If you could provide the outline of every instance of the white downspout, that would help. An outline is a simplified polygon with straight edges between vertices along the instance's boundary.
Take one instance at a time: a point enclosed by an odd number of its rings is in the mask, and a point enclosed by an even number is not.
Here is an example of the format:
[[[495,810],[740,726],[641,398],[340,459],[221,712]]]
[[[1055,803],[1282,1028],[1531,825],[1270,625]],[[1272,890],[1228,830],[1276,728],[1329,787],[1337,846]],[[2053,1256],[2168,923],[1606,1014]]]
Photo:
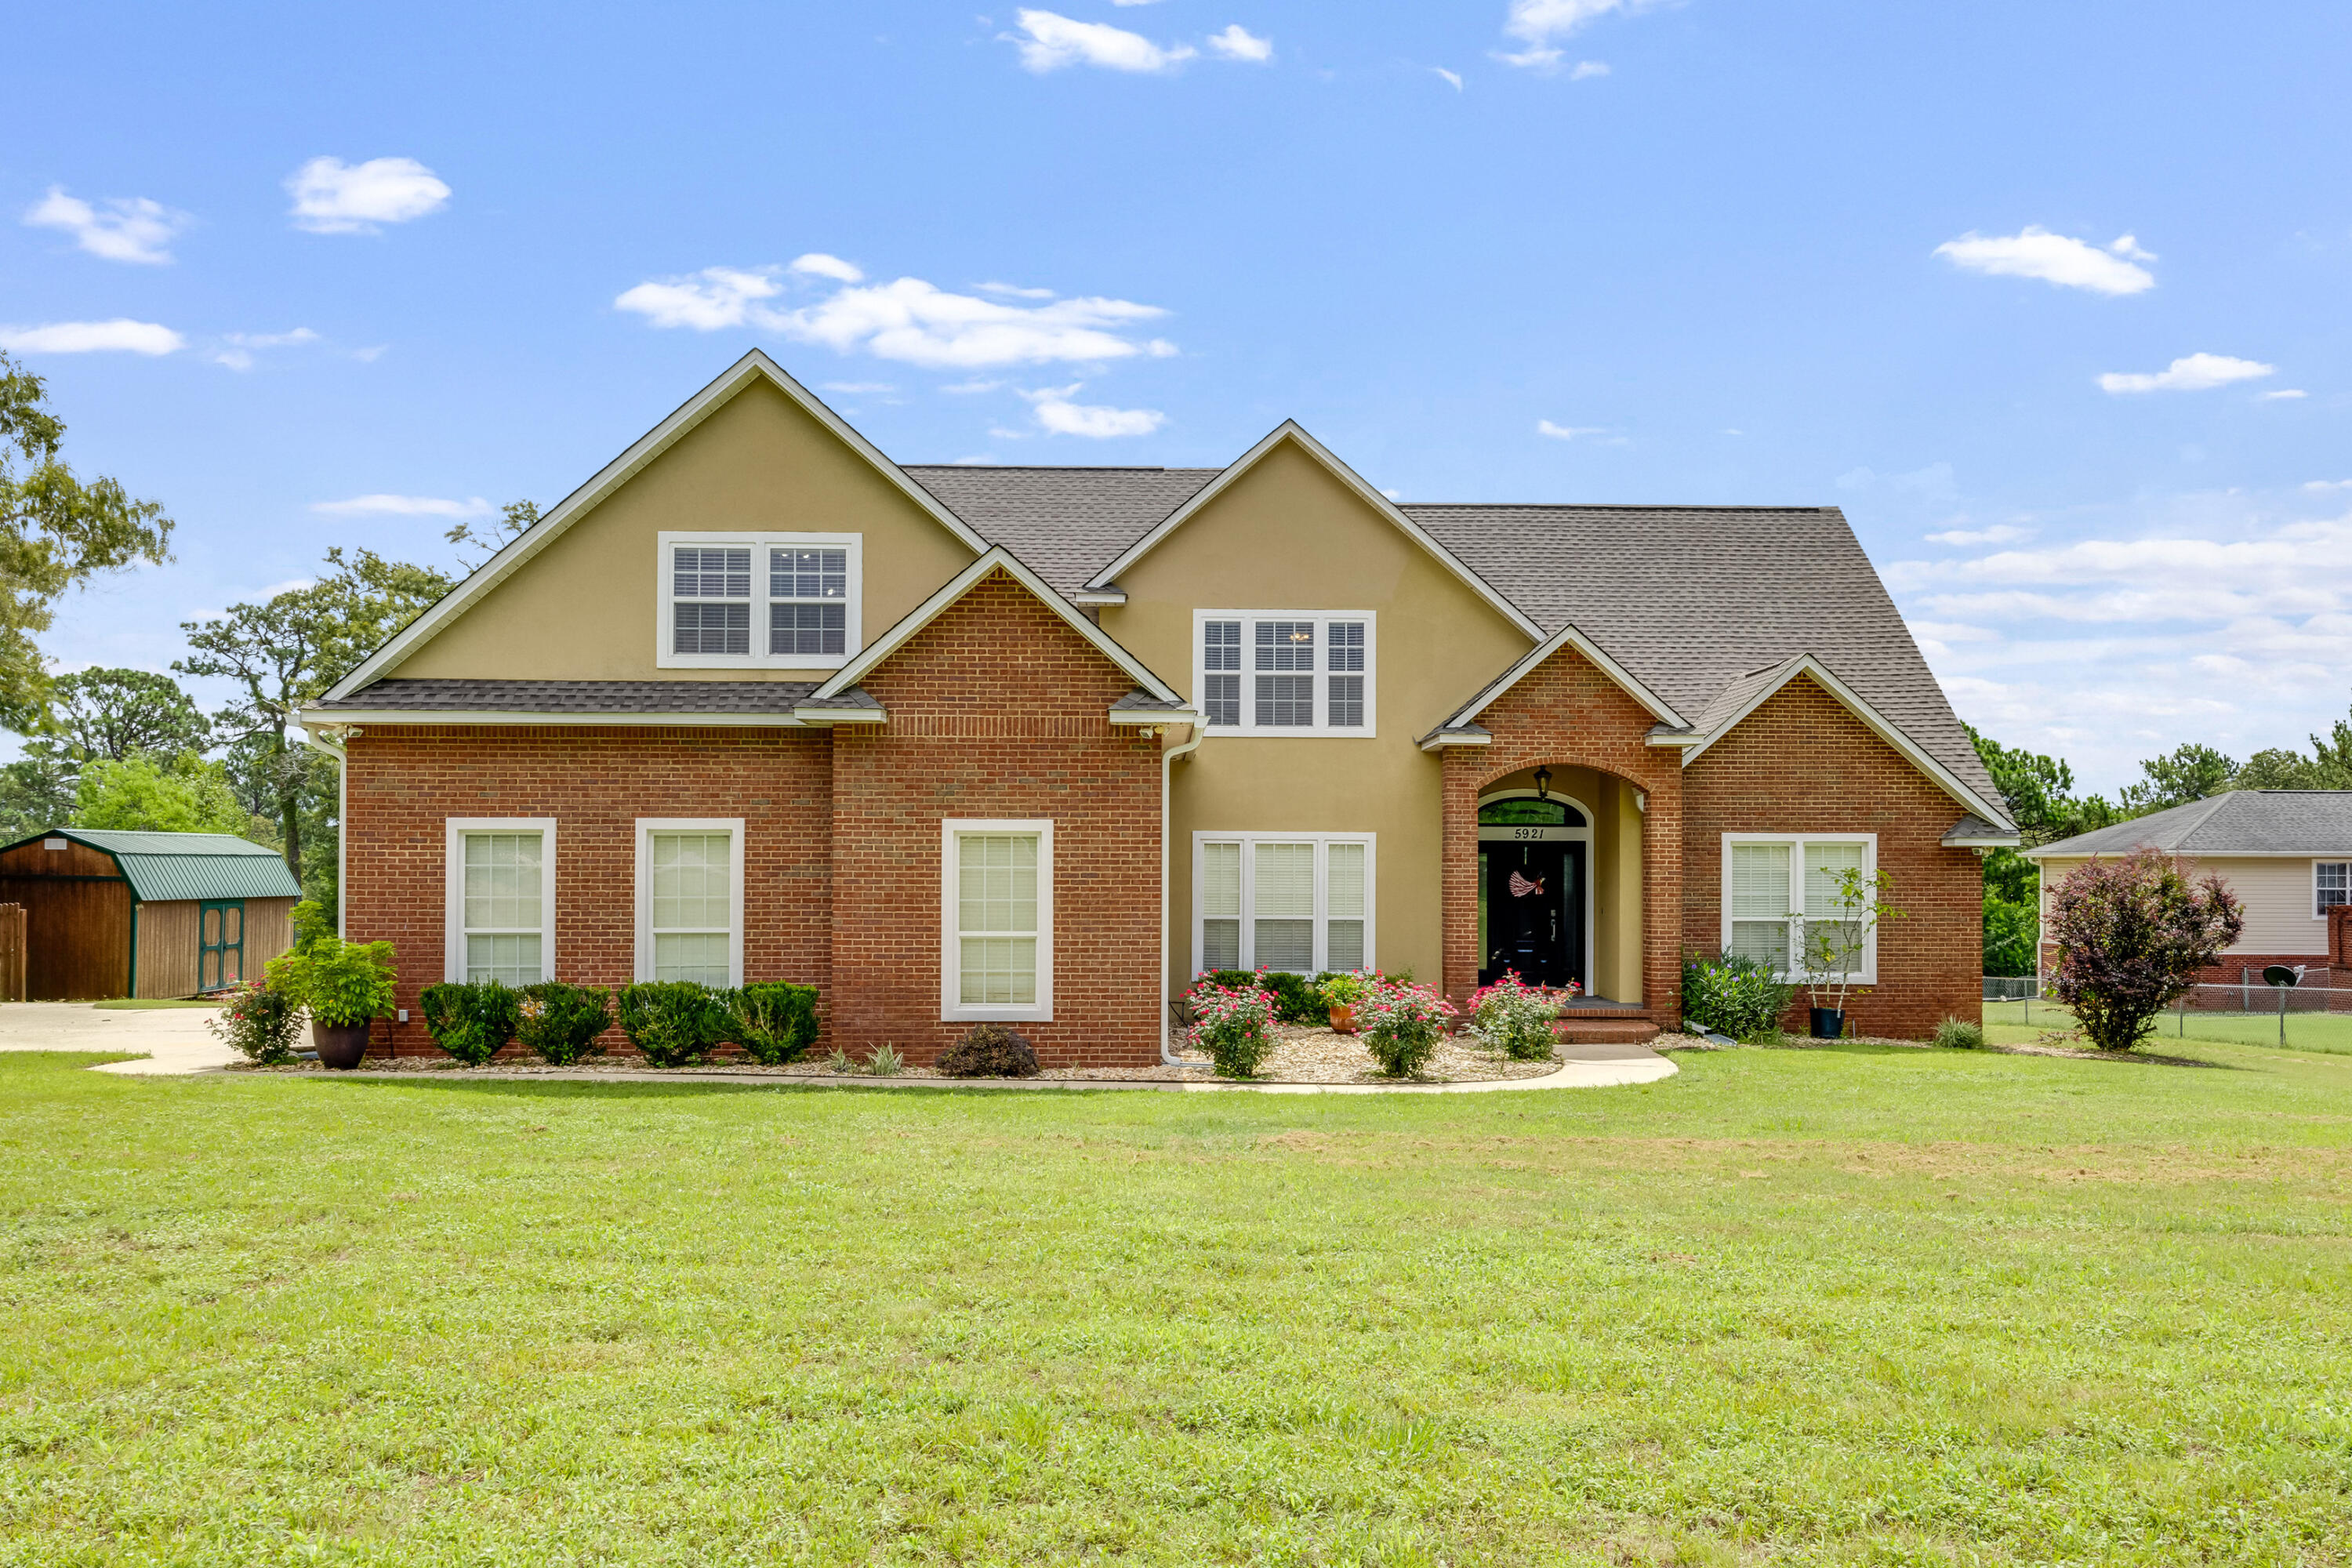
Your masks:
[[[1205,737],[1203,726],[1195,721],[1190,741],[1163,751],[1160,816],[1160,1051],[1163,1065],[1180,1065],[1173,1046],[1169,989],[1170,868],[1170,803],[1173,763],[1195,751]]]
[[[338,766],[337,836],[338,839],[337,917],[337,937],[347,940],[345,924],[348,893],[346,854],[348,806],[348,756],[343,745],[306,728],[304,732],[306,743],[334,758]]]

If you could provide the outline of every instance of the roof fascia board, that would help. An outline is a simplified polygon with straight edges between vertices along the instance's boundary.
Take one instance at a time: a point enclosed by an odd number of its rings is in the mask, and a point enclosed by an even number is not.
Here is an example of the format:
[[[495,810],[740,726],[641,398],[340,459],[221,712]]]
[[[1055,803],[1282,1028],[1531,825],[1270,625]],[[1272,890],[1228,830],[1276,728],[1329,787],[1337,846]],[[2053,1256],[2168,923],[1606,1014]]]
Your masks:
[[[2007,810],[1986,801],[1809,653],[1793,658],[1782,666],[1778,677],[1761,686],[1739,709],[1708,733],[1702,743],[1683,752],[1683,765],[1686,768],[1800,674],[1809,676],[1884,741],[1895,749],[1961,805],[1988,823],[2009,824]]]
[[[2169,849],[2155,845],[2136,845],[2125,847],[2102,849],[2065,849],[2053,847],[2042,847],[2020,851],[2024,858],[2038,860],[2050,858],[2084,859],[2120,856],[2144,848],[2154,848],[2158,853],[2201,862],[2242,859],[2328,860],[2352,858],[2352,848],[2287,850],[2213,850]]]
[[[1186,709],[1159,710],[1109,710],[1109,722],[1115,726],[1199,725],[1198,712]]]
[[[1186,700],[1003,546],[992,546],[835,674],[812,694],[813,703],[835,696],[856,685],[995,569],[1003,568],[1086,640],[1156,698],[1177,706],[1187,706]]]
[[[635,712],[597,713],[582,711],[391,710],[307,710],[297,712],[297,721],[307,730],[373,725],[516,725],[541,727],[680,726],[687,727],[800,727],[803,721],[786,713]]]
[[[1571,647],[1663,723],[1678,731],[1687,731],[1691,726],[1675,710],[1572,625],[1538,641],[1538,645],[1465,706],[1445,720],[1440,730],[1455,728],[1470,722],[1564,647]],[[1677,740],[1653,743],[1683,744]]]
[[[1541,628],[1379,490],[1322,445],[1294,420],[1286,420],[1084,584],[1085,593],[1110,592],[1117,577],[1214,500],[1285,440],[1292,440],[1341,480],[1362,501],[1399,529],[1531,639],[1542,640]]]
[[[978,554],[990,548],[986,541],[761,350],[753,349],[691,397],[410,624],[324,694],[329,700],[349,696],[404,658],[564,531],[575,521],[751,383],[765,378],[864,458],[926,513]]]
[[[1946,836],[1939,843],[1949,847],[2016,847],[2022,840],[2019,834],[1960,837]]]

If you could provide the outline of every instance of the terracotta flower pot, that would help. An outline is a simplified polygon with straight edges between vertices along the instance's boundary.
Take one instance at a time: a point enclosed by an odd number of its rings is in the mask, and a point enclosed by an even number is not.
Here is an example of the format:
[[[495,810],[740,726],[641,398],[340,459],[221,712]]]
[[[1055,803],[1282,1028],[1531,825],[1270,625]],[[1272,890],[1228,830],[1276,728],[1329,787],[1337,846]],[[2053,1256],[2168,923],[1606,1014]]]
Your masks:
[[[1353,1005],[1333,1004],[1328,1008],[1328,1018],[1331,1028],[1338,1034],[1349,1035],[1356,1033]]]
[[[365,1022],[351,1025],[325,1025],[314,1020],[311,1025],[311,1035],[321,1066],[331,1069],[349,1070],[359,1067],[369,1041],[371,1026]]]

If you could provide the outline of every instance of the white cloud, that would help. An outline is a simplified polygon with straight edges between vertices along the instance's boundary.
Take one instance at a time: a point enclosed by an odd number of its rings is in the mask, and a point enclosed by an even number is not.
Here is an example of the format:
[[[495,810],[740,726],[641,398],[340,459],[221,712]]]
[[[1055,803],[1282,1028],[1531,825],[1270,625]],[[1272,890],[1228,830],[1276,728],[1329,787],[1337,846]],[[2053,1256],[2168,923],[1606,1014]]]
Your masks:
[[[2136,262],[2156,259],[2126,234],[2105,249],[2029,225],[2017,235],[1985,237],[1973,231],[1938,246],[1933,254],[1945,256],[1960,268],[1988,275],[2024,277],[2111,296],[2132,295],[2155,287],[2155,276]]]
[[[1081,22],[1048,11],[1023,8],[1016,13],[1016,22],[1026,37],[1002,35],[1017,45],[1024,68],[1038,75],[1079,64],[1134,73],[1163,73],[1196,57],[1197,51],[1187,46],[1160,46],[1140,35],[1104,24]]]
[[[1548,419],[1538,419],[1537,426],[1538,434],[1566,441],[1607,435],[1607,427],[1578,427],[1562,426]]]
[[[2305,482],[2300,488],[2305,492],[2320,493],[2340,489],[2352,489],[2352,479],[2333,481],[2315,480]]]
[[[1464,79],[1459,73],[1441,67],[1431,67],[1431,70],[1452,87],[1458,92],[1464,90]]]
[[[985,281],[973,286],[981,291],[1002,297],[1032,300],[1050,300],[1056,297],[1055,291],[1050,289],[1024,287],[996,281]]]
[[[317,514],[334,516],[362,516],[366,515],[413,516],[461,519],[489,515],[494,510],[488,501],[478,497],[463,500],[380,493],[374,493],[341,500],[312,503],[309,510]]]
[[[788,270],[797,275],[824,278],[845,283],[861,282],[865,276],[861,269],[849,262],[825,253],[807,253],[789,263]]]
[[[1585,60],[1578,63],[1569,73],[1571,81],[1608,76],[1611,72],[1611,67],[1603,61]]]
[[[2096,379],[2101,388],[2111,394],[2120,395],[2163,391],[2200,391],[2272,375],[2276,367],[2245,359],[2200,353],[2174,360],[2165,371],[2155,373],[2105,373]]]
[[[1238,24],[1231,24],[1220,33],[1212,35],[1205,40],[1212,52],[1224,58],[1253,63],[1263,63],[1271,59],[1274,50],[1270,38],[1252,35]]]
[[[1076,385],[1021,394],[1031,402],[1036,421],[1046,433],[1103,439],[1151,434],[1166,424],[1167,416],[1160,411],[1081,405],[1070,401],[1082,387]]]
[[[102,210],[52,185],[42,201],[27,210],[23,220],[27,226],[52,228],[69,233],[82,250],[110,260],[155,265],[171,263],[170,242],[193,221],[190,217],[147,198],[114,198],[104,203]]]
[[[1005,384],[998,380],[974,379],[970,381],[942,385],[939,390],[944,394],[964,395],[983,394],[999,389]]]
[[[2257,401],[2301,400],[2308,396],[2307,392],[2302,389],[2277,389],[2258,394]]]
[[[950,292],[918,279],[846,285],[806,304],[788,309],[778,298],[784,291],[774,268],[710,268],[691,276],[644,282],[617,296],[615,307],[645,316],[653,326],[712,331],[750,325],[834,349],[932,369],[976,370],[1019,364],[1102,362],[1142,355],[1167,357],[1179,351],[1160,338],[1139,342],[1129,334],[1137,325],[1166,316],[1162,308],[1108,298],[1057,299],[1032,305]]]
[[[1927,542],[1958,547],[2015,542],[2033,537],[2033,531],[2011,524],[1997,524],[1979,529],[1958,529],[1928,533],[1923,536]]]
[[[229,333],[224,335],[222,346],[215,350],[210,356],[213,361],[233,370],[246,371],[255,364],[254,351],[306,344],[318,341],[319,334],[306,327],[281,333]]]
[[[883,395],[894,393],[897,389],[893,384],[873,382],[827,382],[823,384],[823,390],[845,395]]]
[[[159,324],[121,318],[101,321],[67,321],[24,327],[0,327],[0,349],[25,353],[68,353],[102,352],[128,352],[154,357],[173,353],[186,345],[181,333]]]
[[[1632,16],[1654,7],[1664,0],[1511,0],[1503,32],[1525,47],[1515,52],[1496,51],[1493,58],[1519,68],[1544,70],[1555,69],[1565,56],[1557,45],[1592,22],[1610,15]],[[1583,62],[1573,74],[1577,78],[1606,72],[1605,65],[1597,71],[1586,68],[1598,62]]]
[[[373,233],[383,224],[407,222],[441,209],[451,194],[450,187],[421,163],[407,157],[383,157],[347,165],[335,157],[322,156],[309,160],[284,183],[295,201],[291,212],[296,227],[320,234]]]

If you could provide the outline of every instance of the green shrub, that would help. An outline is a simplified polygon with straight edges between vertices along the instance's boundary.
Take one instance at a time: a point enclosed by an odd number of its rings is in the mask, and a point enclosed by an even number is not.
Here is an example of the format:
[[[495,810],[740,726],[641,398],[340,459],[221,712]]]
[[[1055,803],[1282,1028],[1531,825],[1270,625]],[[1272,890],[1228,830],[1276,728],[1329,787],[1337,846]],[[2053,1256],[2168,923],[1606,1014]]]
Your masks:
[[[578,986],[558,982],[543,982],[521,989],[516,1036],[525,1047],[553,1066],[569,1066],[604,1048],[596,1042],[612,1023],[611,994],[604,988]]]
[[[1682,1006],[1686,1022],[1746,1042],[1779,1026],[1779,1021],[1795,997],[1797,987],[1778,980],[1763,963],[1745,956],[1687,956],[1684,968]]]
[[[520,996],[496,979],[471,983],[441,983],[425,987],[419,999],[426,1029],[439,1047],[466,1065],[478,1067],[489,1061],[518,1033]]]
[[[1023,1037],[1002,1024],[981,1024],[940,1055],[934,1066],[942,1076],[960,1078],[1023,1078],[1035,1076],[1041,1068],[1034,1049]]]
[[[296,945],[264,966],[267,986],[308,1010],[311,1022],[334,1027],[362,1024],[393,1012],[395,951],[391,942],[347,942],[335,936],[332,921],[317,902],[305,900],[291,911]]]
[[[779,983],[748,984],[731,994],[735,1042],[761,1065],[779,1066],[799,1059],[815,1040],[818,1030],[815,987]]]
[[[1361,1039],[1385,1075],[1397,1078],[1421,1076],[1457,1009],[1433,989],[1400,982],[1388,982],[1371,987],[1357,1009]]]
[[[1958,1049],[1982,1049],[1986,1043],[1983,1028],[1979,1023],[1948,1016],[1938,1023],[1932,1037],[1933,1044],[1938,1047]]]
[[[290,1060],[301,1025],[299,1005],[287,994],[264,985],[243,985],[228,993],[206,1027],[220,1039],[257,1063],[273,1065]]]
[[[1260,985],[1272,996],[1276,1018],[1284,1024],[1327,1026],[1329,1009],[1315,982],[1305,975],[1285,971],[1262,971],[1258,977]]]
[[[1563,1005],[1558,994],[1525,984],[1514,971],[1507,970],[1502,979],[1474,993],[1468,1002],[1476,1035],[1510,1059],[1535,1061],[1551,1060],[1557,1053],[1558,1039],[1555,1024]]]
[[[1225,984],[1213,973],[1196,983],[1186,997],[1195,1021],[1188,1032],[1188,1040],[1209,1056],[1218,1076],[1232,1079],[1253,1078],[1271,1050],[1274,1043],[1270,1032],[1273,1005],[1272,994],[1255,985],[1254,976],[1242,974],[1239,984]]]
[[[650,982],[625,985],[619,994],[618,1022],[625,1034],[653,1066],[666,1068],[699,1063],[737,1032],[727,992],[688,982]]]

